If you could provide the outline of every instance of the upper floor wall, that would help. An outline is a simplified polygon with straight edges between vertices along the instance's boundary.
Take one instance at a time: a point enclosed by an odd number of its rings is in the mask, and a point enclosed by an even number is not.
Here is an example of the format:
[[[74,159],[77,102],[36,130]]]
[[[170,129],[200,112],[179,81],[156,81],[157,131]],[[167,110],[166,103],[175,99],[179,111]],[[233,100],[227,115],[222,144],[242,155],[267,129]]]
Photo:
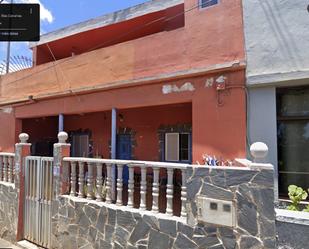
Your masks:
[[[200,70],[211,67],[219,68],[226,64],[244,60],[244,45],[241,0],[220,0],[218,4],[210,7],[201,9],[197,7],[199,0],[184,0],[184,26],[176,29],[168,30],[95,50],[75,56],[39,65],[32,68],[3,76],[0,83],[0,103],[17,102],[36,98],[40,96],[46,96],[66,94],[83,89],[90,89],[94,91],[99,87],[118,87],[125,84],[129,85],[133,82],[143,82],[147,79],[158,79],[196,70]]]
[[[308,31],[309,23],[309,14],[307,8],[309,2],[305,0],[243,0],[244,17],[245,39],[247,58],[247,81],[249,85],[290,84],[304,84],[304,79],[309,78],[309,35]]]

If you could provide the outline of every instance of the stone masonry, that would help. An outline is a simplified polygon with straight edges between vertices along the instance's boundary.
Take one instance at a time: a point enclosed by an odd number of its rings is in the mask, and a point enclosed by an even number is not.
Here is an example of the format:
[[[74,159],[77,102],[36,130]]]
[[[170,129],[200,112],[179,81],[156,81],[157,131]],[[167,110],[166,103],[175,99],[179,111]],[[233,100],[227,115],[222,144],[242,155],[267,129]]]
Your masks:
[[[187,180],[188,202],[187,201],[188,221],[177,217],[171,217],[161,214],[154,214],[148,211],[141,211],[104,203],[68,196],[60,196],[54,202],[52,224],[52,242],[53,248],[93,248],[164,249],[172,248],[179,249],[188,249],[207,248],[211,249],[258,248],[275,248],[275,224],[273,178],[273,169],[258,169],[219,167],[193,166],[188,169]],[[196,198],[198,194],[211,198],[234,201],[237,214],[237,225],[233,227],[226,227],[198,222],[197,215]]]
[[[10,183],[0,182],[0,238],[7,240],[11,242],[15,242],[16,240],[17,225],[18,217],[18,194],[14,185],[14,184]]]

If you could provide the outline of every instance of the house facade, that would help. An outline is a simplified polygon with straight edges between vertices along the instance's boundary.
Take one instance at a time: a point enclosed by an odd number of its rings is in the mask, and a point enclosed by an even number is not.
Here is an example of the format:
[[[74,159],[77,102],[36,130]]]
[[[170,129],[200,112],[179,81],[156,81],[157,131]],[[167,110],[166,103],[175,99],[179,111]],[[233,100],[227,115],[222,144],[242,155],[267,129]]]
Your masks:
[[[308,1],[303,0],[287,1],[276,0],[272,1],[243,1],[245,38],[247,65],[246,73],[249,96],[248,107],[249,112],[247,129],[249,141],[264,141],[269,147],[268,161],[277,167],[276,171],[278,191],[281,196],[287,195],[288,185],[295,184],[307,189],[309,180],[308,153],[308,113],[309,109],[308,102],[309,62],[308,58],[309,44],[308,27],[309,23],[308,14]]]
[[[32,68],[1,76],[0,81],[0,102],[1,108],[0,151],[14,151],[13,145],[17,140],[17,135],[22,132],[28,133],[32,144],[32,155],[50,156],[59,131],[65,130],[69,135],[72,156],[87,157],[128,159],[191,163],[202,163],[204,154],[214,155],[218,158],[229,159],[246,156],[246,116],[245,61],[242,8],[241,1],[156,0],[90,20],[43,35],[40,41],[32,44],[34,64]]]

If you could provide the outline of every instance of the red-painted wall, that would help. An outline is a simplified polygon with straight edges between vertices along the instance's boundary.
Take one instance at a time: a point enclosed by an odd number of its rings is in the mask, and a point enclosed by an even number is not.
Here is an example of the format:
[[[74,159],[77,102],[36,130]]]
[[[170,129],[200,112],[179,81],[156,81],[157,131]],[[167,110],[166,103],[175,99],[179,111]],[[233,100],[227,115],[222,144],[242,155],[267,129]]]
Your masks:
[[[67,115],[107,111],[107,118],[91,116],[79,116],[66,118],[65,123],[65,129],[71,128],[74,129],[79,129],[79,122],[85,123],[90,119],[92,124],[96,127],[102,127],[110,131],[110,112],[112,108],[116,108],[120,110],[124,109],[128,112],[132,111],[131,115],[124,113],[124,116],[128,118],[125,125],[134,129],[130,124],[138,125],[142,123],[145,125],[156,121],[151,115],[153,111],[146,114],[150,107],[161,105],[163,109],[170,110],[167,105],[185,103],[192,103],[192,113],[189,120],[192,120],[193,152],[193,162],[197,161],[202,162],[202,156],[204,153],[213,154],[226,158],[245,157],[246,145],[246,108],[244,83],[245,81],[245,74],[243,70],[238,71],[212,74],[199,77],[161,83],[137,86],[92,93],[90,94],[69,96],[56,99],[50,99],[27,105],[16,107],[15,112],[17,118],[24,118],[48,116],[52,116],[61,113]],[[162,89],[163,85],[174,85],[181,87],[185,82],[189,82],[195,87],[194,91],[175,92],[168,94],[163,94]],[[228,89],[219,93],[216,89],[215,85],[209,86],[205,83],[210,79],[214,80],[222,75],[226,77],[226,84]],[[146,140],[141,139],[137,141],[145,151],[141,152],[137,152],[136,156],[142,159],[147,157],[148,160],[157,158],[157,154],[147,154],[147,144]],[[183,111],[174,119],[178,112],[170,112],[163,116],[164,111],[160,111],[159,118],[166,117],[176,120],[189,116],[183,115]],[[103,140],[109,141],[110,135],[102,136]],[[145,114],[141,111],[139,115],[135,114],[137,110],[143,110],[145,106]],[[148,129],[140,127],[141,131],[146,133]],[[109,155],[106,149],[104,156]],[[100,132],[97,136],[101,137]],[[157,123],[154,127],[158,127]],[[151,150],[154,151],[153,146]]]
[[[127,128],[132,129],[135,133],[135,140],[137,145],[134,150],[135,159],[142,160],[150,160],[157,161],[160,159],[159,154],[159,149],[158,130],[161,125],[191,124],[192,120],[192,112],[190,103],[182,104],[150,107],[131,109],[125,109],[117,110],[117,128]],[[83,130],[88,129],[92,132],[92,136],[94,149],[94,155],[103,155],[104,158],[109,158],[109,144],[111,137],[111,112],[101,112],[97,113],[90,113],[82,115],[71,115],[65,116],[65,123],[64,127],[67,132],[74,131],[81,129]],[[123,118],[119,118],[119,114],[121,114]]]
[[[128,84],[135,80],[153,79],[185,72],[212,67],[220,68],[223,64],[245,60],[241,0],[220,0],[219,4],[206,9],[193,8],[197,5],[198,0],[184,0],[185,10],[193,9],[185,13],[185,26],[169,31],[165,31],[99,49],[72,57],[59,60],[54,67],[53,61],[29,69],[6,75],[0,78],[1,83],[0,102],[12,100],[26,100],[31,95],[34,99],[39,96],[53,94],[67,93],[72,90],[89,88],[99,86],[105,86]],[[58,40],[58,47],[63,47],[63,41]],[[69,43],[70,47],[75,45]]]
[[[21,124],[20,120],[15,119],[15,116],[13,110],[11,111],[6,112],[2,110],[0,110],[0,152],[14,152],[15,148],[15,144],[18,140],[18,136],[21,129]]]

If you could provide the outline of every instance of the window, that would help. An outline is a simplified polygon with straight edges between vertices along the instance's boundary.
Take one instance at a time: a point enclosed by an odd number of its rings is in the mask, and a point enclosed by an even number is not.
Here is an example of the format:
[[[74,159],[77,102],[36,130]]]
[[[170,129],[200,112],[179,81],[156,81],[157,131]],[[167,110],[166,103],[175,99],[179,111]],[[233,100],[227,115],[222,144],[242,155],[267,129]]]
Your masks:
[[[88,157],[89,155],[89,135],[87,134],[79,134],[77,135],[73,135],[72,140],[72,156],[77,157]]]
[[[278,150],[279,189],[279,194],[282,196],[287,196],[288,186],[292,184],[297,185],[305,189],[308,189],[309,175],[309,88],[300,88],[296,89],[281,89],[277,90],[277,122]]]
[[[200,9],[201,8],[205,8],[218,4],[218,1],[220,0],[199,0]]]
[[[165,161],[176,162],[190,162],[191,158],[191,134],[187,133],[166,133],[165,136]]]

